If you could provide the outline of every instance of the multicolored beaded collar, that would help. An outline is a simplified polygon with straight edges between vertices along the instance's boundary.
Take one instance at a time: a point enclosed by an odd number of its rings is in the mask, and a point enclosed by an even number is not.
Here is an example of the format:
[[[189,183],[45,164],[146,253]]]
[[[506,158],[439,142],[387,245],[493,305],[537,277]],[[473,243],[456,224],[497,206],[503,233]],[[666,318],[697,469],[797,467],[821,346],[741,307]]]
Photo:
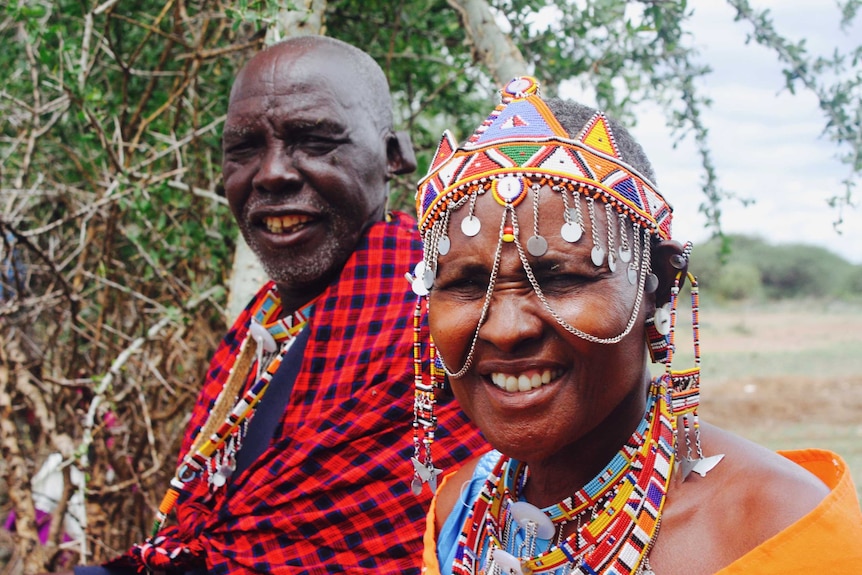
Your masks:
[[[646,415],[630,439],[606,469],[573,496],[560,504],[541,510],[517,498],[526,481],[526,467],[522,464],[503,456],[487,480],[463,526],[453,564],[454,575],[467,575],[503,573],[515,575],[562,573],[627,575],[644,572],[646,558],[656,537],[674,463],[675,421],[670,411],[668,391],[660,379],[652,382]],[[563,523],[592,508],[592,515],[569,536],[550,541],[548,550],[538,551],[537,544],[552,538]]]

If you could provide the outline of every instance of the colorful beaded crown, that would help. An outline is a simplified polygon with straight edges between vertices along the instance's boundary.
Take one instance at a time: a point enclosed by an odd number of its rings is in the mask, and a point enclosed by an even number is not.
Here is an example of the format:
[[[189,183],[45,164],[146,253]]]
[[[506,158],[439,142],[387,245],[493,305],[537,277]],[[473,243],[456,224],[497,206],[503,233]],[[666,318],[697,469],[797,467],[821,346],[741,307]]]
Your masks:
[[[490,190],[501,204],[518,205],[535,185],[563,186],[611,206],[620,214],[664,239],[670,239],[672,208],[649,180],[623,161],[606,117],[598,111],[573,140],[539,95],[538,84],[534,77],[515,77],[502,91],[502,102],[462,146],[458,148],[449,130],[444,132],[427,174],[418,184],[416,206],[420,233],[424,236],[452,205],[471,195]]]

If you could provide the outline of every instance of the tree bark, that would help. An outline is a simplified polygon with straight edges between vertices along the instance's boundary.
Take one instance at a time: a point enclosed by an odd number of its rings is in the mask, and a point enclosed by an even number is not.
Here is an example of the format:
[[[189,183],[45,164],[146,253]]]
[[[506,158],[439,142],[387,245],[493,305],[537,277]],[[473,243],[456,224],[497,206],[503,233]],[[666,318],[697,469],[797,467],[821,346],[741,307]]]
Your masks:
[[[448,4],[457,11],[471,41],[474,60],[484,66],[501,86],[514,77],[531,73],[520,51],[508,35],[500,29],[486,0],[448,0]]]

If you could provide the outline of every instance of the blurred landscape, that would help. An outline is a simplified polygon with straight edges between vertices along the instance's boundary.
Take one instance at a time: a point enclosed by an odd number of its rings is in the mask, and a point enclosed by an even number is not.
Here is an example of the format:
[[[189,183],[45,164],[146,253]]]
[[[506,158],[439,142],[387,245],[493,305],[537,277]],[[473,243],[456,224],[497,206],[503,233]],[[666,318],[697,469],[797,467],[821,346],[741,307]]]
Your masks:
[[[862,500],[862,266],[852,264],[821,248],[804,245],[773,246],[754,238],[731,236],[726,264],[720,261],[722,242],[716,239],[693,251],[691,270],[698,276],[701,289],[702,418],[773,449],[825,448],[839,453],[848,464]],[[681,333],[677,340],[682,368],[689,362],[688,336]],[[684,331],[689,324],[686,312],[680,313],[680,326]]]

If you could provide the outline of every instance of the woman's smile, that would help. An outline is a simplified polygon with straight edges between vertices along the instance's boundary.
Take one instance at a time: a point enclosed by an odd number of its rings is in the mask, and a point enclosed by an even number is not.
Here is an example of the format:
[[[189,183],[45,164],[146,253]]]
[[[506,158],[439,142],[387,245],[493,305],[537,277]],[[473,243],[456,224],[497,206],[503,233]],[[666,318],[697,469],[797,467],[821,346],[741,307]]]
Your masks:
[[[502,389],[509,392],[526,392],[543,386],[558,378],[563,372],[558,369],[544,369],[542,370],[534,370],[518,373],[513,373],[495,372],[490,374],[490,378],[493,384]]]

